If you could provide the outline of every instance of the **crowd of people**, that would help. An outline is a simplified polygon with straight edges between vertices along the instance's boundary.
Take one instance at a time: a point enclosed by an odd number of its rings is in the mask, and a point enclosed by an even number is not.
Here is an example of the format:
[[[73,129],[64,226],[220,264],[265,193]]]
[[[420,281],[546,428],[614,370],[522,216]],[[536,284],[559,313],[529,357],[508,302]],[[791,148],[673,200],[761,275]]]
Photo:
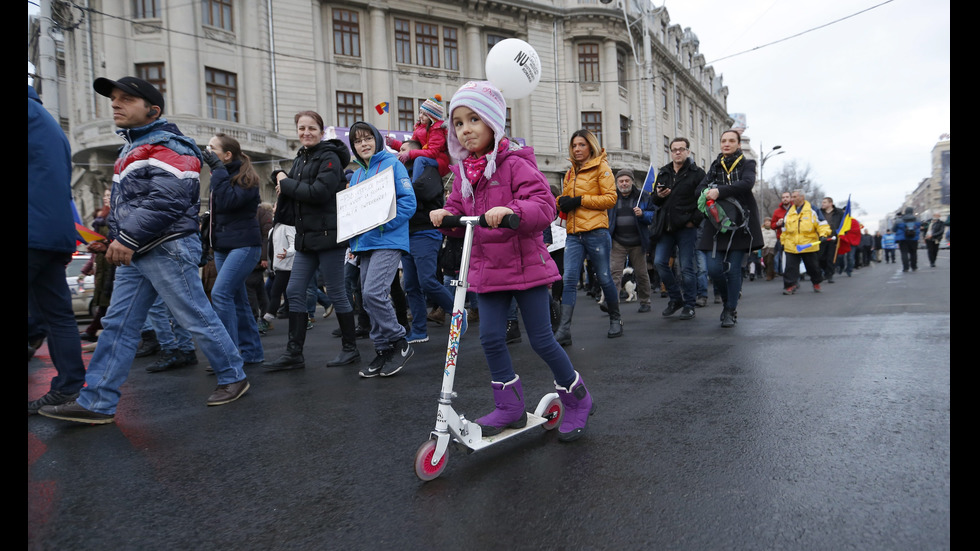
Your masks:
[[[527,423],[521,382],[506,346],[521,339],[520,318],[530,345],[551,371],[566,412],[558,432],[561,441],[580,439],[597,404],[564,348],[572,343],[573,316],[580,289],[585,289],[609,319],[608,338],[624,335],[621,307],[633,299],[648,314],[656,290],[669,300],[661,316],[690,320],[707,304],[710,279],[723,328],[735,327],[743,280],[783,278],[783,294],[799,291],[802,263],[816,293],[837,274],[850,273],[898,247],[905,268],[915,270],[918,233],[933,241],[945,228],[903,217],[884,235],[869,236],[827,196],[816,209],[800,189],[786,194],[773,214],[760,213],[753,192],[757,164],[740,150],[740,132],[728,129],[720,136],[720,152],[705,172],[690,157],[690,140],[680,136],[670,142],[670,162],[659,169],[652,190],[643,190],[629,168],[614,173],[596,136],[584,129],[572,133],[568,147],[570,166],[556,189],[538,169],[533,149],[505,135],[507,100],[491,82],[467,82],[453,95],[447,114],[438,95],[423,101],[411,139],[399,142],[363,120],[349,127],[349,144],[328,136],[322,116],[310,110],[293,117],[300,149],[288,170],[274,170],[275,205],[260,203],[261,179],[237,140],[221,133],[211,137],[203,150],[164,117],[163,94],[142,79],[128,78],[95,80],[94,89],[111,100],[114,121],[124,142],[115,165],[113,185],[93,225],[106,237],[89,245],[101,281],[97,318],[79,335],[63,292],[49,296],[66,255],[75,250],[75,228],[61,220],[70,204],[70,154],[65,143],[67,168],[48,161],[30,164],[29,313],[49,326],[48,341],[58,373],[47,394],[29,403],[29,413],[88,424],[111,423],[134,356],[160,355],[147,370],[153,372],[197,364],[195,341],[218,382],[206,405],[218,406],[240,399],[251,387],[245,370],[280,372],[306,368],[304,345],[318,303],[337,320],[340,348],[327,367],[358,365],[361,378],[392,377],[408,365],[416,345],[429,341],[429,322],[443,312],[461,334],[475,321],[488,363],[495,410],[477,420],[486,436]],[[391,169],[395,214],[384,223],[345,239],[338,220],[338,193],[358,186]],[[453,293],[446,284],[459,268],[461,229],[442,226],[446,216],[485,215],[488,227],[475,228],[470,263],[470,312],[453,312]],[[29,86],[29,134],[53,148],[54,127]],[[280,319],[286,319],[287,346],[279,357],[267,358],[261,341]],[[210,170],[209,211],[200,218],[200,171]],[[82,366],[80,340],[94,343],[95,350],[86,371]],[[42,195],[64,199],[59,211],[42,210]],[[375,354],[363,362],[357,340],[368,337]],[[521,219],[517,230],[500,227],[507,214]]]

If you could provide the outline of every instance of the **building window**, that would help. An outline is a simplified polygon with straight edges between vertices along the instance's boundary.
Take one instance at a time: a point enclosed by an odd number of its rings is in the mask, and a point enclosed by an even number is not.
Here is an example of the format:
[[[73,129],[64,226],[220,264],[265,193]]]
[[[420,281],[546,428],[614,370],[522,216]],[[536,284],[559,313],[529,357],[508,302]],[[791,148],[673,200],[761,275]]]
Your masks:
[[[670,148],[669,143],[670,143],[670,139],[667,135],[663,136],[663,147],[664,151],[668,156],[669,159]]]
[[[621,148],[624,150],[629,150],[630,122],[629,117],[620,115],[620,126]]]
[[[714,123],[712,118],[710,121],[709,119],[709,131],[708,136],[709,140],[708,144],[713,144],[714,142]]]
[[[237,74],[210,68],[205,68],[206,93],[208,106],[208,116],[213,119],[225,120],[234,122],[238,122],[237,91]]]
[[[692,106],[689,110],[689,125],[688,132],[692,134],[695,132],[694,108],[693,106]]]
[[[512,136],[511,108],[507,106],[506,110],[505,129],[505,136]]]
[[[679,128],[682,123],[682,100],[679,94],[676,98],[675,120]]]
[[[602,113],[597,111],[592,111],[590,112],[582,112],[581,116],[582,126],[585,129],[591,132],[596,137],[599,142],[600,146],[603,144],[602,133]]]
[[[445,64],[446,69],[455,71],[459,71],[458,50],[458,30],[454,27],[443,27],[443,40]]]
[[[349,127],[364,118],[362,93],[337,91],[337,125],[341,127]]]
[[[438,26],[436,25],[424,23],[416,23],[415,29],[416,39],[416,59],[418,64],[424,66],[438,68],[440,65],[439,61]]]
[[[623,88],[627,88],[627,54],[621,50],[617,50],[617,74],[619,86]]]
[[[232,12],[232,0],[202,0],[203,9],[204,23],[210,26],[229,31],[233,31]]]
[[[704,143],[705,133],[705,117],[703,111],[700,114],[700,128],[699,137],[701,142]]]
[[[661,91],[662,101],[662,108],[665,114],[668,113],[668,95],[666,86],[664,86]]]
[[[414,101],[410,98],[398,97],[398,130],[403,131],[410,131],[414,129],[415,116]]]
[[[135,68],[137,77],[148,82],[158,89],[166,100],[166,80],[164,63],[145,63],[143,64],[136,64]]]
[[[400,63],[409,64],[412,62],[411,51],[411,44],[410,25],[409,21],[400,19],[394,19],[395,31],[395,44],[396,62]]]
[[[496,44],[506,39],[507,37],[499,35],[493,34],[487,34],[487,51],[491,50]]]
[[[580,82],[598,82],[600,79],[599,66],[599,45],[592,43],[578,45],[579,70]]]
[[[137,19],[158,18],[159,14],[156,0],[134,0],[134,17]]]
[[[359,21],[357,12],[348,10],[334,8],[333,13],[334,54],[356,57],[360,57],[359,40]]]

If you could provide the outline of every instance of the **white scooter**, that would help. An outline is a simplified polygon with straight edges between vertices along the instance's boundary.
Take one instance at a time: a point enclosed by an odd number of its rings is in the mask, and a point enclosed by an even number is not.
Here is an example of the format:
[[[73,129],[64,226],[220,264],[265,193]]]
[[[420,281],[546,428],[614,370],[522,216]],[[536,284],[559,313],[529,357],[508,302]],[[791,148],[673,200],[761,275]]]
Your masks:
[[[474,228],[476,224],[487,227],[484,217],[464,217],[446,216],[442,222],[442,227],[465,227],[465,233],[461,263],[458,279],[451,283],[456,287],[447,353],[435,427],[428,440],[419,447],[414,460],[416,474],[423,481],[433,480],[443,472],[448,462],[448,447],[451,442],[467,453],[472,453],[496,444],[539,426],[549,430],[558,427],[564,414],[564,407],[557,393],[546,394],[539,402],[533,414],[528,411],[526,425],[518,429],[506,429],[496,435],[484,437],[480,425],[467,419],[452,408],[452,399],[457,397],[453,385],[457,366],[456,362],[463,319],[466,314],[464,308],[468,273]],[[514,229],[518,227],[520,220],[516,215],[506,215],[499,227]]]

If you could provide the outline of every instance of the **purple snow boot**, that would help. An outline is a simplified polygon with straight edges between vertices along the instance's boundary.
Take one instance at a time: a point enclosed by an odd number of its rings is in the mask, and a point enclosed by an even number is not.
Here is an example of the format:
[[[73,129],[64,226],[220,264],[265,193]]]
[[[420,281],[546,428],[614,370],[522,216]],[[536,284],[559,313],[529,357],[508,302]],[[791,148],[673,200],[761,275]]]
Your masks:
[[[584,435],[589,417],[595,410],[595,404],[581,377],[577,370],[575,379],[568,389],[555,384],[557,391],[565,409],[564,415],[559,430],[559,441],[566,442],[574,441]]]
[[[492,382],[495,410],[489,414],[476,420],[482,428],[482,436],[492,436],[498,434],[507,428],[523,428],[527,422],[527,414],[524,408],[523,390],[519,377],[515,375],[514,379],[506,383]]]

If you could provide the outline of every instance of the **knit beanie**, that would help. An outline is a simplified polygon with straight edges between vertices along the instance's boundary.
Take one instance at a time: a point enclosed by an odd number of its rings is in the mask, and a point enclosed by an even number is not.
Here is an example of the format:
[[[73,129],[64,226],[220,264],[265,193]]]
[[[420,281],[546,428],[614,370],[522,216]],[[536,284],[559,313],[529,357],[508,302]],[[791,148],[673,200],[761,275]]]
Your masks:
[[[425,100],[420,108],[420,112],[427,115],[435,122],[439,122],[445,120],[445,110],[441,103],[442,99],[441,95],[437,94]]]
[[[470,81],[459,88],[452,98],[450,104],[454,112],[459,107],[464,106],[476,113],[487,126],[491,128],[494,134],[493,146],[487,156],[487,165],[484,172],[484,176],[489,179],[496,170],[496,158],[500,142],[505,136],[506,114],[506,101],[499,89],[488,81]],[[461,190],[464,198],[472,196],[472,183],[467,179],[462,160],[471,154],[459,141],[454,130],[450,129],[447,136],[447,145],[450,154],[459,166],[459,170],[462,181]]]
[[[635,182],[634,172],[630,169],[626,168],[627,169],[622,169],[616,173],[615,178],[617,181],[622,176],[628,176],[631,181]]]

